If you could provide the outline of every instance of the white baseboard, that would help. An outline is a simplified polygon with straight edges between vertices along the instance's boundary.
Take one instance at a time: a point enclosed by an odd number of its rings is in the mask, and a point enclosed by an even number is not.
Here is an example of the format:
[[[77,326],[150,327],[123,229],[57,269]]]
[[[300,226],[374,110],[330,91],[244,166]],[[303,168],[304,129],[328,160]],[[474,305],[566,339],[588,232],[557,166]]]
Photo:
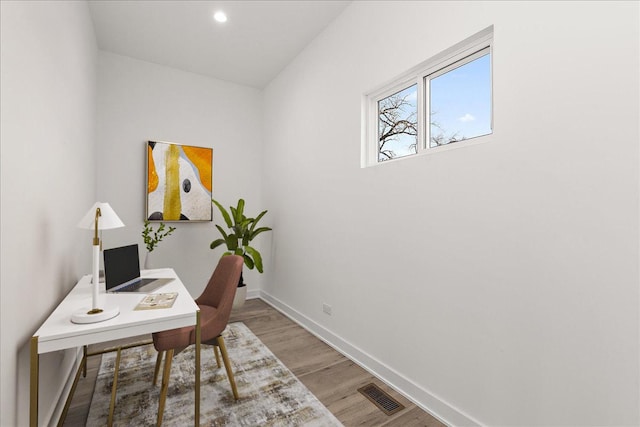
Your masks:
[[[405,377],[367,353],[351,344],[314,321],[271,295],[263,291],[257,291],[258,297],[275,308],[336,350],[344,355],[403,395],[422,409],[449,426],[482,426],[479,422],[447,402]]]
[[[248,290],[247,293],[246,299],[254,299],[261,298],[261,291],[259,290]]]

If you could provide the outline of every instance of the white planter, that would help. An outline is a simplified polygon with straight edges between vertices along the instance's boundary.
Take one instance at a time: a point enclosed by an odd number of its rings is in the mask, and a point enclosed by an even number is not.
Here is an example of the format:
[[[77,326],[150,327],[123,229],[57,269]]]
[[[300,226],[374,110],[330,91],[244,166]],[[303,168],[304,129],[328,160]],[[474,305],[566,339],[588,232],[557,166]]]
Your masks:
[[[151,252],[146,252],[144,263],[144,267],[143,267],[145,270],[152,269],[152,257]]]
[[[243,306],[246,300],[247,286],[245,285],[246,286],[239,287],[237,288],[232,307],[232,309],[237,309]]]

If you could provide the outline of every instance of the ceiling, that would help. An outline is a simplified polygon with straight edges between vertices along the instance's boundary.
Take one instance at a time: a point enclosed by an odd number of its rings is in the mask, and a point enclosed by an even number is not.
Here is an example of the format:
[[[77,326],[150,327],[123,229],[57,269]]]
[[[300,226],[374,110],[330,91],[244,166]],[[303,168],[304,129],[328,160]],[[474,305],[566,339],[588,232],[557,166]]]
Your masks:
[[[259,88],[263,88],[331,22],[343,11],[350,1],[315,1],[309,0],[283,1],[134,1],[90,0],[89,6],[95,29],[99,49],[228,81]],[[222,24],[213,20],[213,14],[221,9],[228,15],[228,21]]]

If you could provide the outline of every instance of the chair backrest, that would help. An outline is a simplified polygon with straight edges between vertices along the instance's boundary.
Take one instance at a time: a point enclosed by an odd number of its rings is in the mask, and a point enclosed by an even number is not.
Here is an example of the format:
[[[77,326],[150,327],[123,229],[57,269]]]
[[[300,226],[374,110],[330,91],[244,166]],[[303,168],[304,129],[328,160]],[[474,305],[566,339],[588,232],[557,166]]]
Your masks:
[[[242,271],[244,261],[243,257],[236,255],[229,255],[221,258],[218,263],[207,285],[202,293],[196,300],[196,304],[215,307],[220,311],[224,313],[228,311],[230,313],[239,279]]]

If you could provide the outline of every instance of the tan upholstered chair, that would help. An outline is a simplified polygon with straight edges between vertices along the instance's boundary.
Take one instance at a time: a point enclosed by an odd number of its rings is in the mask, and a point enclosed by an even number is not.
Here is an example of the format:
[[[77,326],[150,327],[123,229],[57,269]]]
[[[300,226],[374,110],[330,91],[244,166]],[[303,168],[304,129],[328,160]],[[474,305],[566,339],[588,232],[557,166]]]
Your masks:
[[[243,257],[235,255],[230,255],[221,258],[202,294],[195,300],[200,309],[201,327],[201,343],[214,346],[215,357],[220,368],[220,363],[217,349],[219,348],[231,386],[234,398],[238,400],[238,394],[230,363],[228,358],[224,341],[221,335],[227,325],[230,315],[234,297],[243,265]],[[153,333],[153,342],[158,354],[153,382],[156,383],[164,352],[166,353],[159,404],[157,426],[161,425],[168,388],[172,358],[176,354],[195,343],[195,326]]]

